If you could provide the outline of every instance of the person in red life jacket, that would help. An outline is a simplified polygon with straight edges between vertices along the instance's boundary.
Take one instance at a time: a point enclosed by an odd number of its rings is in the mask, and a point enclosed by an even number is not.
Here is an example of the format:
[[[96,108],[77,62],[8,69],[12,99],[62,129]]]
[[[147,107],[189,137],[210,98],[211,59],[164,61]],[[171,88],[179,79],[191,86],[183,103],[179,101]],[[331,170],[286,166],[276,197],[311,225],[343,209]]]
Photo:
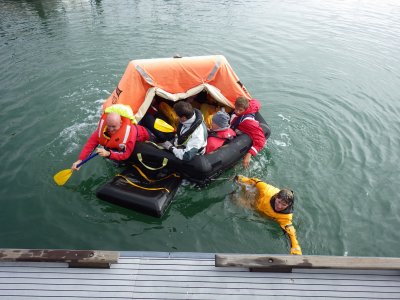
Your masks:
[[[255,99],[251,99],[250,101],[246,98],[241,96],[236,99],[235,104],[235,109],[233,114],[232,114],[230,126],[237,134],[246,134],[250,137],[252,141],[252,145],[250,149],[246,154],[243,160],[243,167],[247,169],[251,160],[251,156],[255,156],[265,146],[266,140],[263,130],[257,120],[255,120],[255,114],[259,111],[261,106],[259,102]]]
[[[81,169],[76,167],[83,159],[87,158],[94,149],[100,156],[117,161],[122,161],[128,159],[132,153],[134,149],[136,141],[140,142],[152,139],[148,131],[145,127],[138,125],[133,125],[130,118],[122,117],[118,112],[111,112],[109,113],[105,113],[100,120],[97,128],[88,139],[81,152],[77,161],[72,164],[71,169],[76,170]],[[99,144],[103,146],[96,148]]]
[[[229,123],[230,117],[226,112],[222,111],[218,111],[212,118],[211,129],[208,133],[207,143],[206,150],[206,154],[214,151],[236,136],[236,132],[229,127]]]

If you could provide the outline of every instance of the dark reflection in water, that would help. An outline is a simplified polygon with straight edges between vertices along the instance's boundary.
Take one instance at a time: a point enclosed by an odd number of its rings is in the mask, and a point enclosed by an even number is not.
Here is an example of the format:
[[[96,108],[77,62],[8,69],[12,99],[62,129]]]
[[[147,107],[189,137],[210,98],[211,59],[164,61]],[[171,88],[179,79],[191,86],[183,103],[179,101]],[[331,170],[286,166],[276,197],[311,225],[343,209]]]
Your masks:
[[[90,0],[90,2],[92,6],[92,8],[93,6],[96,12],[98,16],[102,15],[103,11],[102,5],[102,1],[100,0]]]

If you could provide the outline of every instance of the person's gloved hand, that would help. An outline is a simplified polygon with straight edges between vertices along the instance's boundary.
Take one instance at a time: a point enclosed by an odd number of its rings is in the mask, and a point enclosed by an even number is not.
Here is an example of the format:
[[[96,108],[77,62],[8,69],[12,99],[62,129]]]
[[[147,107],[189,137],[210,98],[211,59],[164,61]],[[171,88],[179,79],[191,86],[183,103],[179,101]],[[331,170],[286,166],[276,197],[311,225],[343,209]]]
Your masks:
[[[302,255],[302,252],[300,247],[295,247],[297,248],[291,248],[290,253],[292,255]]]
[[[171,142],[167,141],[164,142],[160,144],[163,148],[164,148],[168,150],[172,150],[170,149],[174,146],[173,145]]]

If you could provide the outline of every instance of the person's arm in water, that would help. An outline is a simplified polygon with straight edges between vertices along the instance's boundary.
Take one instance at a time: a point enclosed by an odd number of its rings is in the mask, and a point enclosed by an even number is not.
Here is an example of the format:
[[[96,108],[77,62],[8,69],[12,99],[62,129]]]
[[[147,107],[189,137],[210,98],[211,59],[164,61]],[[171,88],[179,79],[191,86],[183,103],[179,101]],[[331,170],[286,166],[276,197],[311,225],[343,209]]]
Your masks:
[[[253,177],[254,178],[249,178],[241,175],[237,175],[234,180],[238,183],[243,183],[249,185],[257,186],[258,191],[259,189],[260,197],[262,198],[266,196],[266,194],[270,194],[272,195],[280,191],[279,190],[279,189],[274,187],[274,186],[268,184],[257,178]]]
[[[250,137],[252,141],[252,145],[251,147],[243,159],[242,164],[245,169],[249,167],[252,156],[256,156],[263,148],[266,142],[265,136],[263,131],[259,124],[259,122],[253,119],[245,119],[239,126],[238,128],[241,132],[246,134]]]
[[[302,251],[297,239],[296,235],[296,231],[292,223],[281,227],[287,235],[289,237],[291,246],[290,253],[290,254],[297,255],[302,255]]]
[[[279,214],[276,218],[276,220],[279,225],[285,234],[289,239],[290,245],[290,254],[297,255],[302,255],[302,251],[296,236],[296,231],[294,226],[292,223],[292,214]]]
[[[93,150],[97,147],[98,143],[98,139],[97,138],[98,134],[98,130],[96,129],[91,135],[84,146],[83,147],[80,153],[78,160],[72,164],[71,169],[74,170],[79,170],[80,168],[81,167],[77,168],[77,165],[83,161],[81,160],[83,160],[89,156]]]

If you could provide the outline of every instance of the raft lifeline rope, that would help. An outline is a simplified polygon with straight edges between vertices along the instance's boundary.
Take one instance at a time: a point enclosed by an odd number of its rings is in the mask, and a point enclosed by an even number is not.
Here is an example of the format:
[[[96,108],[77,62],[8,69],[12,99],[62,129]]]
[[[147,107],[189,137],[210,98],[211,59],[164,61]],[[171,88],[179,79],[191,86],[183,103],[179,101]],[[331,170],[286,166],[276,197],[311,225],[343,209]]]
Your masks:
[[[127,183],[135,187],[146,190],[164,190],[168,193],[170,193],[171,192],[167,189],[162,187],[158,188],[156,188],[144,187],[134,183],[127,178],[126,176],[119,174],[115,175],[123,178],[127,181]]]
[[[153,179],[148,178],[139,167],[133,164],[132,166],[139,172],[139,174],[149,182],[152,183],[150,182],[155,182],[164,180],[168,178],[173,177],[179,178],[180,176],[175,173],[173,173],[165,177],[158,179],[155,180]]]
[[[129,184],[135,187],[145,190],[164,190],[168,193],[170,193],[170,192],[167,188],[161,187],[153,187],[155,188],[149,187],[145,187],[137,184],[128,179],[127,177],[121,174],[119,174],[115,175],[124,178],[127,182]],[[131,165],[137,170],[140,175],[150,183],[152,183],[164,180],[168,178],[173,177],[179,178],[180,176],[174,173],[160,179],[154,180],[147,177],[139,167],[133,164]]]

